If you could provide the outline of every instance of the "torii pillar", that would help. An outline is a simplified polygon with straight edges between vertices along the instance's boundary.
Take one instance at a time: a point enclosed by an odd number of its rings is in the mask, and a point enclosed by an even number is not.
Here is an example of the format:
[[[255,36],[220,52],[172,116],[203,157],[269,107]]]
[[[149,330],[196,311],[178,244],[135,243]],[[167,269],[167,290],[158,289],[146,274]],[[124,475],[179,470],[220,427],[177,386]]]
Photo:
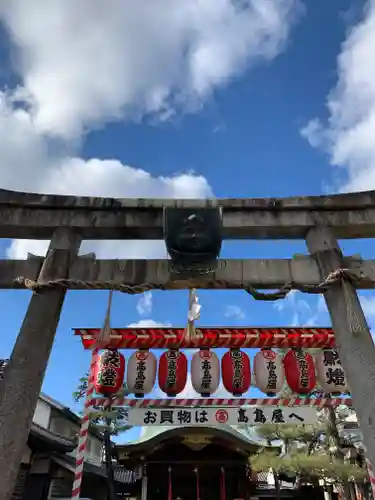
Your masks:
[[[375,346],[354,286],[347,280],[341,280],[329,286],[324,296],[330,314],[340,359],[345,371],[363,437],[363,441],[367,451],[367,455],[373,469],[375,470]],[[343,256],[332,230],[326,227],[317,227],[309,231],[306,238],[306,244],[311,254],[316,260],[320,270],[322,280],[332,272],[344,268]]]
[[[12,495],[23,453],[26,443],[43,381],[66,293],[66,288],[55,288],[33,293],[9,362],[0,385],[0,500],[10,500]],[[39,280],[46,281],[64,277],[68,277],[70,266],[77,254],[82,238],[69,228],[58,228],[51,239],[50,245],[39,275]]]

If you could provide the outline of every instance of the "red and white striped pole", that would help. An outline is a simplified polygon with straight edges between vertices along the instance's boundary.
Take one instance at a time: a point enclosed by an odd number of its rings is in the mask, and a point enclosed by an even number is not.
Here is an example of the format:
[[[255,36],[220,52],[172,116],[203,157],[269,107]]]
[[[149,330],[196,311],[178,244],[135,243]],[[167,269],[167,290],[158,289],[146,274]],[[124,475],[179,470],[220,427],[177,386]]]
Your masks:
[[[375,475],[371,464],[369,460],[366,455],[366,461],[367,469],[371,487],[373,498],[374,500],[375,498]]]
[[[83,476],[83,471],[88,434],[90,422],[90,416],[92,399],[94,391],[94,376],[93,372],[98,359],[99,349],[95,348],[92,352],[86,395],[84,406],[84,414],[81,423],[76,458],[76,465],[71,500],[78,500],[80,496],[81,485]]]
[[[98,360],[100,347],[109,342],[111,329],[110,328],[110,315],[113,291],[110,290],[105,320],[103,327],[95,341],[95,344],[92,350],[92,353],[84,406],[84,412],[81,424],[77,449],[75,473],[72,490],[71,500],[79,500],[83,475],[84,462],[90,422],[90,417],[94,388],[94,369]]]

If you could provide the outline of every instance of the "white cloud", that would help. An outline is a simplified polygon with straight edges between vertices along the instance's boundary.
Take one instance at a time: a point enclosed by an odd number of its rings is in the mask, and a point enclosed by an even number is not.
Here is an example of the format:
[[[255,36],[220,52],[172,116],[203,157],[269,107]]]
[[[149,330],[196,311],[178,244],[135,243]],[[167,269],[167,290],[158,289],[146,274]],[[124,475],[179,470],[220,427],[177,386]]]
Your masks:
[[[47,167],[55,168],[55,160],[50,159],[47,152],[48,144],[44,137],[39,134],[34,128],[32,116],[25,110],[15,104],[12,100],[11,96],[4,92],[0,92],[0,153],[1,161],[0,165],[1,181],[1,187],[4,189],[15,189],[27,191],[31,191],[35,190],[46,172]]]
[[[0,154],[1,160],[0,171],[2,178],[1,188],[24,191],[91,196],[125,197],[200,198],[212,197],[213,193],[205,177],[191,173],[183,173],[167,177],[163,176],[155,177],[145,170],[125,165],[114,159],[93,159],[85,160],[72,156],[63,156],[53,149],[50,141],[35,129],[32,115],[13,100],[11,95],[0,91]],[[99,258],[126,258],[139,258],[144,257],[165,258],[167,253],[163,242],[121,242],[106,241],[100,242],[85,242],[82,246],[82,253],[96,251]],[[7,255],[13,258],[25,258],[28,252],[44,256],[48,245],[46,241],[37,241],[19,240],[12,243]]]
[[[375,296],[373,295],[361,295],[359,296],[363,311],[370,327],[370,328],[374,325],[375,315]]]
[[[309,303],[302,298],[298,298],[297,292],[295,290],[293,293],[289,294],[287,299],[281,301],[275,302],[274,307],[277,311],[281,312],[286,315],[291,314],[291,319],[287,322],[293,326],[326,326],[331,324],[330,316],[326,304],[323,294],[314,297],[310,297]],[[364,313],[371,328],[375,317],[375,296],[367,294],[363,296],[360,292],[359,297]]]
[[[156,0],[147,3],[124,0],[82,0],[78,3],[72,0],[33,0],[1,0],[0,15],[19,51],[18,68],[24,82],[24,93],[33,109],[35,126],[40,131],[66,138],[78,137],[85,129],[122,117],[138,119],[146,115],[157,114],[160,119],[168,119],[176,109],[194,109],[218,87],[260,59],[271,60],[285,47],[290,28],[298,12],[298,0],[192,0]]]
[[[338,80],[336,85],[329,94],[327,100],[328,122],[325,124],[315,118],[304,127],[301,132],[313,147],[321,147],[329,153],[332,165],[341,167],[346,180],[340,181],[341,191],[361,191],[375,188],[375,81],[374,77],[375,69],[375,60],[373,53],[375,42],[375,0],[369,0],[363,20],[351,30],[341,48],[341,52],[337,59]]]
[[[319,296],[314,299],[310,298],[310,302],[304,299],[302,294],[296,290],[292,290],[285,299],[275,302],[274,307],[277,311],[286,315],[291,314],[291,319],[287,322],[294,327],[307,325],[308,326],[314,326],[325,317],[326,308],[323,296]]]
[[[76,157],[61,157],[56,154],[52,155],[48,153],[48,141],[37,133],[32,124],[32,118],[26,111],[16,108],[9,98],[0,93],[0,156],[2,160],[0,170],[2,174],[2,188],[19,190],[60,194],[118,197],[127,197],[204,198],[214,196],[210,186],[204,177],[193,173],[185,173],[168,177],[154,177],[149,172],[122,164],[118,160],[106,159],[108,160],[92,159],[86,161]],[[95,242],[89,241],[83,243],[81,253],[96,252],[98,258],[165,258],[167,254],[164,243],[160,241],[151,241],[121,242],[111,241]],[[49,242],[43,241],[15,240],[7,251],[9,257],[18,259],[27,257],[27,252],[44,256]],[[5,138],[10,133],[9,141]]]
[[[156,327],[154,328],[161,327],[159,328],[166,327],[171,327],[171,324],[167,322],[168,323],[157,322],[151,319],[143,319],[145,320],[141,320],[138,322],[129,324],[127,327],[130,328],[149,328]]]
[[[152,293],[150,292],[145,292],[141,297],[138,302],[136,307],[139,315],[143,316],[151,313],[152,311],[153,304],[152,297]]]
[[[318,118],[314,118],[307,123],[305,127],[300,130],[302,137],[308,140],[311,146],[317,148],[323,146],[324,142],[324,134],[322,134],[322,128],[321,123]]]
[[[0,4],[0,20],[7,28],[17,52],[17,67],[21,80],[20,88],[0,91],[0,147],[2,188],[22,191],[77,195],[128,197],[204,198],[213,196],[212,190],[205,177],[189,172],[167,177],[157,177],[141,169],[126,165],[113,158],[82,160],[77,153],[83,133],[116,119],[140,120],[145,115],[165,119],[177,110],[192,110],[210,96],[215,87],[223,85],[259,59],[272,60],[284,47],[297,10],[298,0],[269,0],[266,4],[261,0],[193,0],[156,0],[144,8],[143,4],[126,0],[108,0],[105,5],[99,0],[82,0],[79,5],[71,0],[34,1],[31,5],[27,0],[2,0]],[[96,252],[98,258],[162,258],[167,256],[163,242],[111,242],[83,242],[81,253]],[[25,258],[28,252],[43,256],[47,248],[47,241],[13,241],[7,253],[11,258]]]
[[[225,317],[229,318],[233,318],[238,320],[242,320],[245,319],[246,315],[245,313],[239,306],[235,305],[227,305],[224,314]]]

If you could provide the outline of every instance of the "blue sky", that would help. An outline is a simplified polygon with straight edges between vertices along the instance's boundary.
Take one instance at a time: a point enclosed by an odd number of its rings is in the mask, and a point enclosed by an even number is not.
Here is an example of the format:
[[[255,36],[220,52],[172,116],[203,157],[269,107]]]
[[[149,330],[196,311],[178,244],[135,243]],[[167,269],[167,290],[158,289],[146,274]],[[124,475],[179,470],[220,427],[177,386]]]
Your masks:
[[[318,194],[375,188],[375,87],[374,80],[375,2],[336,0],[325,2],[288,0],[261,2],[255,0],[202,2],[158,0],[146,11],[133,2],[107,1],[105,10],[100,0],[82,1],[79,9],[71,0],[56,0],[50,3],[13,0],[0,5],[0,147],[2,188],[21,190],[102,196],[145,197],[265,197]],[[101,292],[68,292],[44,384],[44,392],[70,406],[76,382],[88,366],[90,357],[71,332],[72,327],[99,327],[103,324],[107,295]],[[330,325],[322,300],[297,293],[277,305],[253,301],[245,292],[201,291],[199,295],[202,306],[201,325]],[[144,321],[178,326],[186,324],[187,291],[183,292],[154,292],[149,307],[140,307],[139,298],[115,295],[111,325],[121,327]],[[0,357],[9,357],[30,297],[28,292],[1,291],[2,333],[0,340]],[[224,242],[222,258],[290,257],[295,253],[307,253],[304,241],[242,242]],[[95,251],[99,257],[166,257],[162,243],[113,242],[104,244],[89,243],[81,251]],[[0,242],[2,257],[24,258],[27,251],[43,255],[45,242]],[[373,257],[370,241],[342,241],[344,253]],[[374,295],[361,293],[370,325],[375,314]],[[128,434],[133,439],[139,432],[138,428]]]

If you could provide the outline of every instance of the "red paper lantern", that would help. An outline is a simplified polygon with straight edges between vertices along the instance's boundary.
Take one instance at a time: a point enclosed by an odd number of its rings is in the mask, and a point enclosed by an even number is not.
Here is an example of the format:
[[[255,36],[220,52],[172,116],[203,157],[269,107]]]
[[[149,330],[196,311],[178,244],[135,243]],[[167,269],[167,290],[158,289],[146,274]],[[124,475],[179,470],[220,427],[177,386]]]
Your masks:
[[[188,363],[185,354],[178,350],[169,350],[162,354],[159,361],[158,380],[160,389],[168,395],[168,396],[173,397],[180,393],[184,390],[187,380]]]
[[[95,366],[93,376],[94,374],[94,386],[97,393],[107,395],[116,394],[122,387],[124,379],[125,367],[125,359],[123,355],[116,350],[109,349],[104,351],[99,355],[98,360]]]
[[[316,378],[314,361],[311,355],[307,352],[300,349],[291,349],[285,356],[283,361],[284,363],[285,375],[287,383],[292,391],[299,394],[309,394],[314,388],[316,384]]]
[[[240,396],[249,390],[251,381],[251,375],[250,360],[246,353],[238,349],[232,349],[227,351],[222,358],[222,379],[224,388],[235,396]]]

